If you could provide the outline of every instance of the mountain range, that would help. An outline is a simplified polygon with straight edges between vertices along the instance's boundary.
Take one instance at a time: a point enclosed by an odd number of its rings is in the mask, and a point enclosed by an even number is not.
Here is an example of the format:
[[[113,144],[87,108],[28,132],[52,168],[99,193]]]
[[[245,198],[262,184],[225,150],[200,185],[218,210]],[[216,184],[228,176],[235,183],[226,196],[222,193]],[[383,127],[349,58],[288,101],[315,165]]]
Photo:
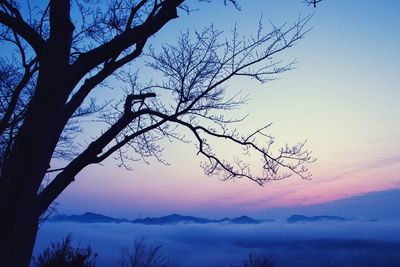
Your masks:
[[[310,216],[312,217],[301,215],[293,215],[288,218],[285,220],[289,223],[298,223],[313,222],[332,221],[337,222],[341,222],[352,221],[353,219],[335,216]]]
[[[375,218],[379,220],[400,220],[400,212],[393,212],[400,209],[400,189],[391,189],[389,190],[370,192],[358,195],[323,203],[303,206],[283,207],[269,209],[264,213],[275,218],[286,218],[293,214],[300,214],[309,216],[320,215],[332,215],[350,218],[362,218],[366,220],[369,218]]]
[[[152,217],[140,218],[132,220],[116,218],[107,216],[100,214],[89,212],[87,212],[81,215],[57,215],[50,218],[49,221],[54,222],[67,222],[90,223],[129,223],[151,225],[168,225],[182,223],[191,223],[200,224],[215,223],[238,224],[255,224],[273,220],[258,220],[251,218],[247,216],[243,216],[234,218],[225,218],[217,220],[205,218],[201,218],[192,216],[186,216],[177,214],[173,214],[165,216],[159,217]]]
[[[88,223],[127,223],[151,225],[170,225],[182,223],[187,224],[191,223],[196,224],[221,223],[226,224],[258,224],[264,222],[272,222],[275,220],[266,220],[256,219],[246,216],[231,218],[226,217],[221,219],[214,219],[202,218],[191,216],[187,216],[175,214],[159,217],[152,217],[140,218],[132,220],[129,220],[125,218],[115,218],[100,214],[89,212],[87,212],[81,215],[58,215],[54,216],[49,219],[50,222],[65,222]],[[314,216],[310,217],[302,215],[293,215],[285,220],[289,223],[323,222],[331,221],[338,222],[344,222],[353,220],[353,219],[335,216]]]

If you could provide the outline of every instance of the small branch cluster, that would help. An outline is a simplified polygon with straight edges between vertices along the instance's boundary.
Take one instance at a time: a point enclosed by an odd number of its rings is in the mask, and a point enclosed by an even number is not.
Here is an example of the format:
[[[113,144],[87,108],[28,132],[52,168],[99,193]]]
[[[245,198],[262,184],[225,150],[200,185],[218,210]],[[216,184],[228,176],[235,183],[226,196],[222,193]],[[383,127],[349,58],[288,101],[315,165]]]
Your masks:
[[[312,5],[315,9],[317,5],[317,4],[321,2],[323,0],[304,0],[304,3],[308,4],[310,6]]]
[[[310,152],[304,149],[305,142],[292,146],[285,146],[276,153],[272,153],[271,147],[275,140],[266,131],[268,127],[264,127],[244,136],[240,136],[234,128],[230,131],[230,125],[240,122],[245,118],[228,119],[219,113],[238,108],[247,101],[247,96],[243,96],[239,93],[227,98],[224,83],[236,76],[249,77],[263,83],[273,80],[279,74],[290,69],[294,61],[284,65],[281,61],[274,61],[273,57],[296,43],[308,31],[303,28],[310,17],[300,20],[291,27],[277,27],[272,25],[274,31],[264,34],[261,22],[256,36],[248,38],[240,38],[235,28],[231,42],[218,42],[223,33],[215,30],[212,26],[201,32],[197,32],[193,42],[190,38],[190,33],[184,33],[176,45],[170,45],[164,46],[161,53],[157,55],[153,50],[149,55],[152,60],[148,65],[164,74],[166,80],[162,84],[156,85],[154,89],[161,89],[170,93],[174,100],[175,104],[165,112],[152,112],[152,118],[157,117],[169,123],[177,124],[190,130],[193,134],[197,143],[198,153],[206,157],[208,161],[201,165],[207,175],[217,175],[224,180],[244,177],[252,180],[261,185],[272,180],[280,180],[295,174],[304,179],[309,179],[311,175],[305,165],[314,161]],[[208,142],[210,138],[223,139],[237,146],[243,147],[245,155],[256,154],[252,159],[259,157],[262,162],[262,171],[255,175],[253,166],[237,156],[231,162],[213,152],[212,145]],[[264,139],[264,146],[259,139]]]
[[[314,161],[310,152],[304,149],[305,142],[292,146],[287,145],[274,153],[271,147],[275,140],[267,132],[269,125],[244,136],[239,135],[233,126],[243,121],[246,116],[239,118],[228,118],[224,115],[230,110],[237,109],[249,99],[239,92],[228,97],[226,90],[225,83],[234,77],[248,77],[263,83],[273,80],[279,74],[291,68],[293,62],[286,64],[274,60],[276,55],[295,44],[308,31],[304,28],[309,17],[298,21],[291,27],[277,27],[272,25],[273,31],[265,34],[261,23],[256,35],[249,38],[239,38],[236,28],[232,32],[231,41],[220,42],[223,33],[211,26],[200,32],[196,32],[193,40],[189,32],[183,33],[177,45],[165,45],[158,54],[152,49],[147,55],[150,59],[148,66],[162,73],[165,78],[163,82],[153,85],[142,87],[138,84],[137,79],[131,79],[132,91],[140,92],[139,96],[156,96],[153,92],[160,91],[163,97],[172,96],[167,105],[156,98],[136,102],[136,108],[132,111],[131,106],[133,95],[128,95],[125,101],[124,108],[120,114],[143,112],[143,116],[136,116],[124,130],[116,136],[114,142],[101,157],[117,151],[121,166],[128,167],[127,160],[132,160],[132,151],[146,161],[146,157],[153,157],[162,162],[162,148],[157,144],[161,139],[166,138],[188,142],[188,137],[182,135],[179,129],[186,128],[192,133],[198,149],[198,153],[208,160],[201,165],[207,175],[216,175],[225,180],[240,178],[248,178],[262,185],[272,180],[280,180],[295,174],[304,179],[310,179],[311,175],[305,165]],[[222,139],[244,149],[244,156],[235,158],[231,161],[226,160],[226,156],[215,153],[209,139]],[[253,161],[257,158],[261,161],[261,171],[254,172],[254,166],[244,160],[246,156]],[[112,126],[118,118],[108,121]]]

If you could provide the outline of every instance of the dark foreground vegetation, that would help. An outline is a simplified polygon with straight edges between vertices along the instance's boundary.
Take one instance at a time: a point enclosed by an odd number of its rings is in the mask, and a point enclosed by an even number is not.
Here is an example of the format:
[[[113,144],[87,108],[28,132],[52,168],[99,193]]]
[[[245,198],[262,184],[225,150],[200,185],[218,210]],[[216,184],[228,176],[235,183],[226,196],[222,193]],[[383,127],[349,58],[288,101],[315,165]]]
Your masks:
[[[39,267],[95,267],[97,254],[93,252],[90,245],[84,247],[79,244],[77,247],[73,247],[71,243],[72,239],[70,234],[60,242],[52,242],[38,257],[33,259],[34,266]],[[115,265],[118,267],[172,267],[176,265],[172,261],[162,254],[163,243],[155,241],[154,242],[148,241],[143,238],[139,238],[134,241],[133,247],[129,248],[124,246],[121,250],[121,256],[120,261]],[[250,253],[239,266],[248,267],[272,267],[277,266],[275,263],[275,257],[260,253]]]
[[[392,242],[368,240],[349,240],[319,239],[321,240],[278,242],[271,243],[267,252],[253,251],[236,264],[230,264],[223,265],[229,267],[275,267],[298,266],[353,267],[359,266],[368,267],[395,267],[400,266],[400,242]],[[59,242],[53,242],[38,256],[33,258],[33,266],[38,267],[96,267],[96,263],[97,253],[93,252],[91,245],[82,246],[80,242],[77,246],[73,246],[71,235],[69,235]],[[181,263],[176,262],[171,258],[164,254],[162,242],[150,241],[143,238],[137,238],[133,243],[132,247],[122,247],[119,261],[115,263],[115,267],[164,267],[185,266]],[[242,244],[244,249],[250,247]],[[220,265],[209,265],[212,266],[222,266]]]

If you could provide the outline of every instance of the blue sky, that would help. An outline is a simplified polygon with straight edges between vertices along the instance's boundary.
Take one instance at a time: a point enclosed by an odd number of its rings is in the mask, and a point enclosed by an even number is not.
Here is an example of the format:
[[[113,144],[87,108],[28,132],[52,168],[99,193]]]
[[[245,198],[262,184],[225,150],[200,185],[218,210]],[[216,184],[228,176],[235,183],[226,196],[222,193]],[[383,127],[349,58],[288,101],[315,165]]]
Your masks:
[[[242,90],[250,95],[250,102],[240,110],[234,111],[233,116],[249,115],[247,120],[237,127],[242,131],[249,131],[272,121],[271,132],[279,144],[308,140],[307,146],[318,160],[309,167],[314,176],[312,181],[305,181],[295,177],[261,187],[252,182],[244,180],[221,182],[215,177],[205,176],[199,166],[203,159],[197,156],[194,144],[165,143],[164,157],[171,165],[166,167],[152,160],[150,166],[142,162],[134,163],[134,171],[128,171],[118,168],[113,160],[108,160],[101,166],[91,166],[84,170],[58,200],[60,212],[77,213],[89,210],[114,215],[159,215],[175,212],[204,215],[264,214],[267,210],[322,203],[366,193],[400,187],[400,129],[398,125],[400,111],[398,77],[400,73],[400,32],[399,1],[364,1],[326,0],[321,2],[316,9],[307,6],[301,1],[265,1],[259,0],[241,1],[241,11],[223,5],[223,1],[214,0],[210,3],[190,1],[191,5],[200,9],[188,15],[181,11],[179,18],[169,24],[150,41],[156,47],[167,42],[175,43],[180,31],[199,29],[212,25],[228,33],[236,23],[240,34],[248,35],[255,32],[261,15],[268,30],[270,20],[277,25],[294,23],[297,18],[313,14],[309,25],[313,29],[295,46],[277,57],[287,62],[296,59],[298,62],[294,70],[281,74],[278,80],[263,85],[251,80],[236,80],[229,84],[229,90],[235,91]],[[96,125],[88,123],[83,127],[90,130],[78,138],[88,140],[100,130]],[[141,76],[143,80],[154,78],[154,73],[140,65]],[[116,91],[95,93],[99,97],[115,96]]]

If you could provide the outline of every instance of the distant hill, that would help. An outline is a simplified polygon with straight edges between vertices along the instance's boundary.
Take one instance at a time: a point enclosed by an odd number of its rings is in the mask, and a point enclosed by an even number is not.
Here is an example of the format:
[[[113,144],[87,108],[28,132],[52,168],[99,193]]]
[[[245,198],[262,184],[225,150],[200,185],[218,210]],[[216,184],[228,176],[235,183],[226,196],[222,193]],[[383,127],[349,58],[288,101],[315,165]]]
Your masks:
[[[117,223],[128,222],[130,221],[124,218],[123,219],[119,219],[99,214],[88,212],[85,213],[81,215],[57,215],[50,218],[49,221],[56,222],[70,222],[89,223]]]
[[[237,224],[255,224],[263,222],[267,222],[264,220],[265,221],[260,220],[256,220],[251,218],[247,216],[240,216],[242,217],[237,217],[230,220],[230,223]],[[272,220],[268,220],[269,222],[274,221]]]
[[[247,216],[243,216],[234,218],[225,218],[218,220],[203,218],[196,217],[192,216],[186,216],[177,214],[173,214],[165,216],[159,217],[149,217],[132,220],[115,218],[95,213],[87,212],[81,215],[57,215],[50,218],[49,221],[54,222],[66,222],[89,223],[132,223],[136,224],[157,225],[169,225],[181,223],[205,224],[210,223],[238,224],[257,224],[263,222],[270,221],[274,220],[259,220],[251,218]]]
[[[213,221],[209,219],[195,217],[191,216],[185,216],[177,214],[171,214],[173,215],[169,215],[160,217],[145,217],[147,218],[133,220],[132,223],[136,223],[150,225],[161,225],[168,224],[187,223],[194,223],[201,224],[210,223]]]
[[[63,214],[54,216],[49,218],[49,222],[65,222],[88,223],[128,223],[150,225],[163,225],[186,224],[207,224],[211,223],[226,224],[257,224],[265,222],[272,222],[275,220],[266,220],[256,219],[246,216],[231,218],[226,217],[222,219],[214,219],[204,218],[174,214],[158,217],[152,217],[140,218],[132,220],[129,220],[125,218],[116,218],[100,214],[89,212],[87,212],[80,215],[65,215]],[[319,222],[331,221],[334,222],[343,222],[357,220],[338,216],[315,216],[293,215],[286,219],[286,223],[296,223]],[[364,220],[362,221],[375,222],[379,220]]]
[[[352,221],[352,219],[348,218],[341,217],[335,216],[310,216],[312,217],[301,215],[293,215],[286,219],[286,221],[289,223],[298,223],[315,222],[328,221],[341,222]]]
[[[336,216],[351,218],[361,218],[367,220],[370,218],[381,220],[400,220],[400,212],[395,212],[400,210],[400,189],[389,189],[391,190],[377,191],[353,196],[324,203],[302,206],[288,207],[272,208],[265,211],[265,213],[276,218],[286,218],[293,214],[302,214],[310,216],[318,215],[333,214]]]

